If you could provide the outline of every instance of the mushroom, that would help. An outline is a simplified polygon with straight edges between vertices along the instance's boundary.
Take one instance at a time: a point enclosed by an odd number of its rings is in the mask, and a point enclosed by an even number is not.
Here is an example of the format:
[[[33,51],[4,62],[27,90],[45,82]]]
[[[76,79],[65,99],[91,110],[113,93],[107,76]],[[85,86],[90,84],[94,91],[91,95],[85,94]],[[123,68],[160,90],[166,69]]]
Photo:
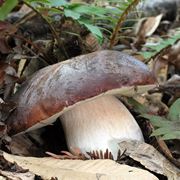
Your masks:
[[[21,132],[33,130],[48,125],[55,121],[57,117],[61,116],[62,125],[65,131],[68,147],[79,147],[83,153],[84,152],[95,150],[104,150],[109,149],[115,157],[117,154],[117,146],[115,142],[126,139],[133,139],[143,141],[143,135],[137,123],[125,106],[121,103],[117,97],[122,95],[129,96],[139,93],[145,92],[149,89],[154,87],[156,80],[145,64],[128,55],[121,52],[109,50],[104,50],[76,57],[69,60],[52,65],[40,70],[22,85],[20,89],[13,98],[17,103],[17,108],[10,116],[7,121],[8,129],[8,134],[13,135]]]

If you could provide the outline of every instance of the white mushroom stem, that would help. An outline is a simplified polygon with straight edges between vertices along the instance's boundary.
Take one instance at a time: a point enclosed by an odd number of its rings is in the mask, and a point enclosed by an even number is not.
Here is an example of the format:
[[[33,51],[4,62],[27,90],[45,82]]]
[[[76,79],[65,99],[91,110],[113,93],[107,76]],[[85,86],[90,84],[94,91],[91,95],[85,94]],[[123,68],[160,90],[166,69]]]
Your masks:
[[[112,96],[102,96],[91,101],[78,105],[71,110],[65,113],[61,116],[62,124],[65,131],[67,142],[69,149],[75,147],[80,148],[83,153],[88,152],[95,150],[102,150],[104,153],[107,149],[112,152],[114,158],[118,157],[117,156],[118,148],[118,144],[121,140],[130,139],[144,141],[142,133],[139,126],[134,118],[128,110],[116,97]]]

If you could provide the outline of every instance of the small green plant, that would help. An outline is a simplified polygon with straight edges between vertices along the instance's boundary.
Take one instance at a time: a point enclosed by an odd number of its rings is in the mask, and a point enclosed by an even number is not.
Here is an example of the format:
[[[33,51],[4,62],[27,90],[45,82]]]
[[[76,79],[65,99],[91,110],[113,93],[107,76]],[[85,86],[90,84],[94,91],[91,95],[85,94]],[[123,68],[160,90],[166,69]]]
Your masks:
[[[159,52],[168,47],[174,44],[180,39],[180,29],[175,35],[170,37],[171,38],[165,39],[161,39],[161,41],[157,44],[153,46],[154,45],[145,45],[145,47],[149,50],[145,51],[141,51],[140,53],[145,59],[149,59],[156,56]]]
[[[152,136],[161,136],[161,138],[165,140],[174,139],[180,139],[180,98],[173,103],[169,110],[169,112],[166,117],[157,116],[153,115],[146,114],[140,115],[143,117],[151,121],[151,122],[154,126],[156,128],[152,134]]]
[[[54,14],[59,14],[62,16],[69,17],[76,21],[80,24],[85,26],[89,31],[95,35],[101,43],[104,37],[103,32],[109,33],[110,49],[114,45],[118,38],[119,31],[129,12],[132,12],[132,9],[137,5],[140,0],[108,0],[104,1],[98,0],[91,4],[81,3],[71,3],[64,0],[25,0],[23,1],[32,7],[44,17],[47,21],[51,23],[53,21],[52,16]],[[18,0],[6,0],[0,8],[0,20],[4,20],[7,16],[10,11],[18,4]],[[46,14],[41,13],[45,10],[49,12]],[[108,3],[108,7],[103,5]]]
[[[112,47],[116,41],[118,37],[119,31],[123,22],[125,21],[127,16],[129,12],[132,12],[132,9],[137,5],[140,0],[108,0],[104,1],[98,0],[91,4],[81,3],[74,3],[68,2],[64,0],[24,0],[25,3],[29,4],[29,6],[33,7],[37,12],[41,13],[43,17],[51,23],[54,20],[51,18],[53,14],[59,14],[62,16],[69,17],[76,21],[80,24],[83,25],[98,38],[99,42],[103,42],[102,41],[104,37],[102,32],[106,32],[109,36],[110,43],[110,47]],[[0,10],[0,19],[3,20],[7,17],[8,13],[17,5],[18,1],[16,0],[7,0],[3,5]],[[42,13],[44,10],[49,13],[45,14]]]
[[[180,98],[175,101],[171,106],[169,109],[169,112],[165,117],[156,115],[151,115],[148,108],[132,98],[128,98],[128,102],[133,108],[137,113],[141,114],[140,116],[145,118],[149,120],[155,128],[155,129],[151,135],[152,136],[159,136],[163,139],[165,140],[174,139],[180,139]]]
[[[43,15],[44,18],[48,19],[49,22],[51,22],[54,20],[51,18],[53,14],[59,14],[62,16],[69,17],[76,21],[82,25],[83,25],[90,31],[91,31],[100,41],[103,37],[102,33],[98,26],[95,25],[94,19],[97,18],[102,18],[106,16],[104,15],[110,13],[111,12],[107,9],[100,7],[95,6],[93,5],[77,3],[69,3],[63,0],[64,1],[59,1],[55,0],[51,1],[45,0],[47,1],[29,0],[24,1],[29,4],[39,12],[41,13],[44,10],[48,11],[48,13],[47,15]]]

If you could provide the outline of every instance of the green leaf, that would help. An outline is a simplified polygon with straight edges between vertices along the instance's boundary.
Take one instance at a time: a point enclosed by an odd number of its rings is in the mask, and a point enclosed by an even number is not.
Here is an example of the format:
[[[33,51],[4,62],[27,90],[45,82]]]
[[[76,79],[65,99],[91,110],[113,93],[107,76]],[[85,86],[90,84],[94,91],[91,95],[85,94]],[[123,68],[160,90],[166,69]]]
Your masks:
[[[135,111],[141,114],[145,114],[148,113],[148,109],[143,105],[134,99],[132,98],[128,98],[128,103],[132,106]]]
[[[145,59],[148,59],[154,55],[155,55],[155,52],[153,53],[149,51],[150,52],[146,51],[143,51],[138,54],[142,55]]]
[[[48,14],[50,16],[53,14],[60,14],[58,15],[63,14],[64,14],[64,11],[60,10],[61,9],[53,8],[53,7],[49,9]],[[46,9],[45,7],[44,9]],[[41,8],[40,9],[41,11]],[[42,9],[43,9],[43,8],[42,7]]]
[[[14,7],[18,4],[18,0],[6,0],[0,8],[0,20],[4,20]]]
[[[177,131],[173,132],[169,133],[171,134],[166,134],[162,136],[162,139],[165,140],[176,139],[180,139],[180,131]]]
[[[27,0],[25,1],[32,4],[33,3],[35,5],[39,3],[43,5],[49,6],[52,7],[56,7],[63,6],[67,4],[68,4],[68,2],[64,0]]]
[[[108,10],[104,8],[99,7],[91,5],[87,4],[89,5],[79,4],[72,4],[66,7],[67,8],[71,10],[80,14],[94,15],[99,16],[104,16],[104,14],[108,13]]]
[[[103,36],[101,30],[100,32],[100,28],[91,24],[89,24],[81,20],[80,21],[78,20],[79,23],[82,24],[87,27],[88,30],[98,38],[99,42],[102,42]]]
[[[173,120],[171,121],[176,121],[180,120],[180,98],[176,100],[171,106],[169,110],[168,119]]]
[[[175,130],[172,128],[173,129],[166,127],[168,128],[160,128],[155,130],[151,135],[152,136],[162,136],[162,139],[166,140],[175,139],[180,139],[180,130]]]
[[[163,140],[164,138],[165,140],[172,139],[180,139],[180,122],[179,120],[173,121],[171,121],[163,117],[159,116],[152,115],[146,114],[142,114],[144,115],[140,115],[143,117],[150,120],[152,124],[156,127],[159,127],[156,130],[155,129],[151,135],[152,136],[161,136]]]
[[[148,59],[154,56],[158,53],[163,49],[169,46],[169,45],[173,45],[179,38],[180,40],[180,32],[178,31],[177,30],[177,34],[172,37],[171,37],[167,39],[161,39],[159,43],[160,44],[154,45],[145,45],[144,47],[148,48],[148,50],[139,52],[139,54],[140,54],[146,59]]]
[[[52,6],[56,7],[61,6],[63,6],[67,4],[67,1],[63,0],[49,0],[49,5]]]
[[[66,17],[70,17],[76,20],[78,20],[79,19],[81,15],[78,13],[69,9],[66,9],[64,10],[64,14]]]
[[[152,115],[146,114],[142,114],[141,117],[143,117],[151,121],[152,124],[156,127],[164,127],[162,126],[167,127],[171,125],[171,122],[167,121],[168,120],[164,118],[164,117]]]
[[[162,127],[163,128],[159,128],[155,130],[154,131],[151,135],[152,136],[158,136],[166,134],[171,134],[171,129],[167,127],[166,128]]]
[[[100,31],[99,27],[89,24],[84,24],[93,34],[100,38],[103,38],[102,32]]]
[[[50,2],[48,1],[50,0],[24,0],[28,3],[45,3],[45,4]]]

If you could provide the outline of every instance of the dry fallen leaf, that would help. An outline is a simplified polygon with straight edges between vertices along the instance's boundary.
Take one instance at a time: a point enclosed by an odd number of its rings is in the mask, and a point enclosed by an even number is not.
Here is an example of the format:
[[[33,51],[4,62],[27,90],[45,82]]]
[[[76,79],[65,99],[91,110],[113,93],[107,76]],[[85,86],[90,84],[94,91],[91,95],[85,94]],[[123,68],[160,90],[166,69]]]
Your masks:
[[[20,173],[13,172],[3,171],[0,170],[0,175],[1,175],[3,176],[0,176],[0,180],[1,180],[1,177],[4,178],[6,180],[6,179],[15,180],[34,180],[35,176],[34,174],[30,172]]]
[[[84,161],[80,160],[62,160],[51,158],[46,158],[24,157],[12,155],[5,153],[3,153],[4,158],[8,161],[12,162],[16,162],[17,164],[25,169],[29,169],[29,171],[41,176],[44,179],[51,179],[52,177],[57,178],[63,180],[71,180],[69,179],[78,180],[108,180],[112,179],[121,180],[125,179],[132,180],[155,180],[159,179],[157,178],[152,174],[148,171],[125,165],[121,165],[111,160],[88,160]]]
[[[136,34],[139,36],[147,37],[152,35],[154,33],[158,26],[161,20],[163,15],[161,13],[160,15],[153,17],[143,18],[139,23],[136,28],[137,28],[136,30]]]
[[[139,162],[148,169],[159,174],[161,174],[168,177],[168,179],[172,179],[176,180],[180,179],[180,170],[177,168],[172,164],[160,153],[152,146],[146,143],[137,141],[133,141],[129,140],[130,141],[123,141],[119,143],[119,145],[121,152],[125,152],[125,156],[126,155]]]
[[[156,30],[159,25],[162,18],[163,14],[161,14],[159,15],[154,17],[150,17],[144,18],[140,21],[138,22],[136,26],[135,33],[137,35],[137,39],[134,45],[138,48],[139,46],[140,48],[140,45],[144,44],[146,40],[145,41],[146,37],[147,37],[151,36]]]

